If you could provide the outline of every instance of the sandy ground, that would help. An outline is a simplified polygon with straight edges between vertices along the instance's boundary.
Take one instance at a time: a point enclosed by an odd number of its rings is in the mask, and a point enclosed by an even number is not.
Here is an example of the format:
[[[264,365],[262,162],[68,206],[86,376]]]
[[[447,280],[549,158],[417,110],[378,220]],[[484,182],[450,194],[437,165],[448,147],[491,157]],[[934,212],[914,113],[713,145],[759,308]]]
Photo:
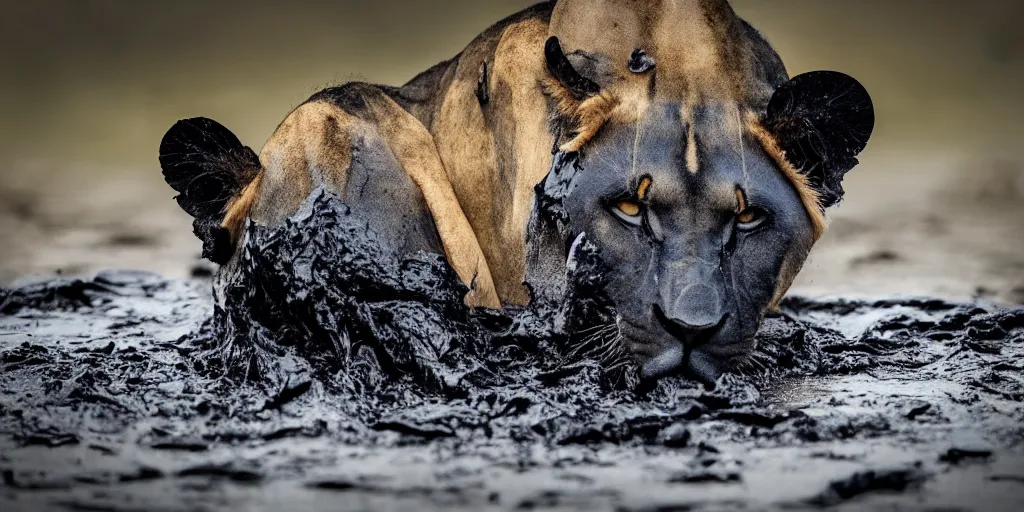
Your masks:
[[[959,298],[982,296],[1009,303],[1024,304],[1024,226],[1020,221],[1024,208],[1024,176],[1019,159],[1003,159],[939,150],[894,149],[868,152],[848,180],[846,201],[833,211],[830,232],[818,243],[792,291],[813,296],[846,294],[861,295],[930,295]]]

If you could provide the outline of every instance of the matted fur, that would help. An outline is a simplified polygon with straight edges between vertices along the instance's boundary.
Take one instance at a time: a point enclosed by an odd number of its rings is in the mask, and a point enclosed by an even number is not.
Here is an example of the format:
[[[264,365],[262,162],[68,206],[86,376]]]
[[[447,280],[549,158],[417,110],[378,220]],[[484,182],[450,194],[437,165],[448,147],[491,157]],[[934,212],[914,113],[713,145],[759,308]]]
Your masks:
[[[344,104],[327,107],[312,98],[284,122],[262,151],[263,173],[232,202],[223,223],[236,237],[246,216],[265,222],[279,221],[293,211],[315,181],[326,180],[339,190],[345,188],[352,144],[363,136],[382,137],[405,171],[422,190],[443,239],[446,256],[464,282],[474,287],[470,305],[524,304],[530,299],[524,284],[526,231],[535,187],[551,166],[553,145],[566,152],[581,151],[610,123],[636,123],[655,101],[683,102],[683,122],[692,123],[693,104],[712,102],[731,105],[740,112],[761,112],[781,77],[764,73],[767,56],[750,41],[750,33],[725,0],[563,0],[538,4],[487,29],[453,59],[433,67],[399,89],[361,84],[352,88]],[[602,92],[579,100],[548,73],[544,57],[544,41],[555,35],[575,60],[608,64],[591,70]],[[797,190],[819,237],[825,231],[825,220],[806,178],[790,165],[773,137],[751,116],[745,124],[737,115],[737,131],[746,130],[759,140]],[[646,73],[630,73],[626,63],[635,49],[644,49],[657,63]],[[569,130],[556,142],[552,122]],[[691,154],[686,166],[695,173],[700,165]],[[295,116],[307,110],[315,116]]]
[[[241,193],[228,204],[221,226],[228,230],[231,237],[232,243],[237,243],[245,222],[256,199],[262,183],[263,173],[261,170],[249,184],[242,189]]]
[[[806,175],[797,170],[787,159],[785,153],[779,146],[774,136],[763,127],[758,117],[752,113],[747,114],[747,129],[761,144],[766,153],[773,159],[779,169],[794,187],[811,221],[815,242],[826,232],[828,225],[827,220],[821,207],[818,193],[811,185]]]

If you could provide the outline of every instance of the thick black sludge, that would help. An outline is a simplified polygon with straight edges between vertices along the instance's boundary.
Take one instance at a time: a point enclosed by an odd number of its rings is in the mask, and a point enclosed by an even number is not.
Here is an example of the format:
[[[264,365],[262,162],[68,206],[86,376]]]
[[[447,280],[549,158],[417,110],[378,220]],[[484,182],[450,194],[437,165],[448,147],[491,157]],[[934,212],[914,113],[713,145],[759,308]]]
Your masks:
[[[640,388],[628,364],[609,372],[561,332],[563,324],[584,325],[606,312],[586,291],[600,281],[594,251],[581,241],[570,286],[578,300],[497,314],[467,312],[460,304],[464,290],[440,258],[430,254],[399,262],[378,249],[372,234],[332,196],[316,192],[297,216],[281,229],[249,228],[245,252],[237,267],[218,276],[213,297],[209,281],[170,281],[148,274],[109,271],[89,280],[54,280],[0,292],[0,507],[4,510],[411,509],[517,509],[572,508],[642,510],[701,509],[889,509],[1016,510],[1024,487],[1024,310],[930,300],[876,301],[788,299],[782,314],[765,320],[758,353],[741,372],[724,375],[713,390],[678,377]]]

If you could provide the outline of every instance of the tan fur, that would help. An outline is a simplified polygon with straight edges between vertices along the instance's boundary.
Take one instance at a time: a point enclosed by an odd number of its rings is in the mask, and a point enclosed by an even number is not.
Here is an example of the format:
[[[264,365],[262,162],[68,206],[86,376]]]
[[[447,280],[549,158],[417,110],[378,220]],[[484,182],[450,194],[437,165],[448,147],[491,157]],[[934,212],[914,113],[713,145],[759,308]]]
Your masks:
[[[526,241],[526,228],[532,211],[535,185],[543,180],[551,166],[553,137],[547,130],[548,121],[547,100],[540,91],[538,82],[545,74],[546,64],[541,50],[546,39],[547,24],[535,20],[511,26],[505,30],[494,56],[495,78],[511,90],[511,102],[506,111],[511,113],[512,125],[516,126],[513,137],[514,181],[509,215],[504,216],[501,229],[504,234],[501,252],[504,260],[503,267],[509,274],[501,277],[509,302],[523,304],[529,302],[529,295],[522,284],[525,277]]]
[[[598,132],[610,119],[619,101],[609,93],[602,93],[585,100],[576,108],[572,115],[576,125],[576,135],[569,141],[560,146],[560,150],[564,152],[577,152],[594,137]]]
[[[652,179],[648,176],[645,176],[641,181],[637,188],[636,194],[637,200],[643,201],[646,197],[650,187],[652,183]]]
[[[225,216],[221,224],[223,228],[227,229],[231,237],[232,243],[238,243],[244,224],[255,201],[259,192],[263,177],[263,173],[259,172],[253,180],[227,206]]]
[[[501,305],[489,268],[476,236],[455,195],[453,188],[439,157],[433,139],[422,124],[390,99],[381,97],[372,102],[373,120],[401,165],[421,191],[432,216],[449,262],[463,282],[472,288],[465,300],[468,305],[499,309]]]
[[[547,130],[547,102],[539,83],[546,76],[543,49],[548,27],[541,19],[525,19],[477,41],[464,51],[452,73],[452,83],[439,95],[437,111],[430,129],[456,195],[479,240],[493,275],[499,295],[505,303],[526,304],[530,295],[523,284],[525,273],[525,230],[532,206],[533,186],[542,179],[550,167],[553,138]],[[488,59],[493,60],[489,84],[493,100],[487,107],[491,115],[486,118],[476,95],[480,66]]]
[[[351,156],[351,151],[348,136],[356,121],[351,115],[336,106],[323,102],[309,102],[298,107],[288,115],[264,146],[260,154],[263,177],[257,200],[251,206],[250,217],[257,222],[266,225],[277,225],[294,212],[315,186],[314,181],[324,182],[338,190],[344,187]]]
[[[572,138],[560,146],[559,150],[566,152],[578,151],[595,137],[602,127],[610,122],[622,124],[632,123],[641,118],[649,103],[646,98],[628,92],[635,92],[635,89],[623,88],[616,90],[604,90],[596,95],[581,101],[576,99],[567,88],[552,78],[547,77],[541,80],[542,90],[554,101],[556,116],[568,119],[572,122],[573,130]]]
[[[699,170],[699,164],[697,150],[697,144],[695,131],[693,123],[689,122],[687,129],[686,167],[689,173],[697,173]]]
[[[664,91],[672,91],[691,103],[695,103],[713,100],[736,100],[744,95],[728,66],[735,64],[724,59],[722,43],[717,40],[713,24],[724,22],[713,17],[703,0],[674,0],[660,3],[660,15],[654,29],[653,39],[657,42],[659,54],[671,58],[671,65],[665,67],[667,72],[659,74],[659,81],[664,83]],[[728,41],[734,45],[738,42]]]
[[[558,36],[565,53],[583,50],[592,54],[602,54],[615,63],[626,63],[634,49],[642,48],[657,61],[657,98],[701,103],[707,101],[745,101],[748,96],[767,86],[749,80],[754,63],[737,18],[726,0],[562,0],[557,3],[552,18],[550,34]],[[622,65],[613,76],[600,86],[611,89],[619,82],[632,82],[638,87],[640,83]]]
[[[480,245],[484,248],[492,249],[500,244],[498,225],[488,209],[495,203],[494,194],[497,189],[495,167],[494,136],[484,125],[483,115],[476,104],[475,84],[469,80],[456,79],[448,91],[449,97],[442,105],[433,129],[439,155],[459,204],[463,209]],[[500,274],[499,265],[494,255],[484,252],[489,263]],[[462,112],[462,122],[455,116],[455,112]],[[475,172],[480,172],[479,176],[470,176]]]
[[[285,119],[260,153],[264,169],[233,203],[224,222],[236,237],[246,214],[261,223],[276,224],[292,213],[317,183],[336,191],[344,190],[351,161],[351,133],[362,133],[364,137],[379,138],[385,141],[405,170],[420,189],[431,213],[450,263],[462,281],[472,288],[465,301],[470,306],[498,308],[500,304],[489,269],[473,231],[460,208],[429,133],[417,120],[390,99],[382,97],[366,99],[372,102],[372,120],[359,119],[332,104],[321,101],[309,102],[299,107]]]
[[[812,244],[820,238],[827,229],[827,221],[819,205],[818,195],[808,182],[806,176],[797,171],[785,158],[785,153],[779,147],[773,136],[758,123],[752,121],[750,131],[761,143],[765,150],[794,187],[803,204],[811,222],[813,233]],[[786,255],[783,261],[777,281],[776,291],[769,307],[770,311],[777,311],[780,303],[791,286],[802,267],[802,263],[807,255],[808,248],[796,247],[792,248]]]
[[[777,166],[794,187],[808,215],[812,225],[814,241],[818,240],[827,229],[827,221],[821,209],[818,193],[810,184],[806,176],[798,171],[786,158],[785,153],[778,145],[777,141],[762,125],[754,113],[747,116],[748,122],[748,130],[761,144],[766,153],[774,160]]]
[[[736,213],[738,214],[742,212],[746,209],[746,200],[745,195],[743,191],[739,186],[735,190],[737,200],[737,204]]]
[[[811,222],[813,233],[811,245],[821,237],[827,229],[827,220],[820,207],[818,192],[809,183],[806,176],[798,171],[786,158],[785,153],[778,145],[777,141],[761,124],[756,115],[751,113],[746,116],[750,133],[759,140],[766,153],[773,159],[780,170],[793,186],[797,193]],[[785,256],[778,276],[775,294],[769,307],[769,311],[778,311],[779,305],[801,269],[810,246],[805,247],[793,247]]]
[[[541,87],[545,95],[553,100],[554,106],[554,116],[570,118],[574,118],[581,102],[574,97],[569,89],[552,77],[543,77],[540,82]]]

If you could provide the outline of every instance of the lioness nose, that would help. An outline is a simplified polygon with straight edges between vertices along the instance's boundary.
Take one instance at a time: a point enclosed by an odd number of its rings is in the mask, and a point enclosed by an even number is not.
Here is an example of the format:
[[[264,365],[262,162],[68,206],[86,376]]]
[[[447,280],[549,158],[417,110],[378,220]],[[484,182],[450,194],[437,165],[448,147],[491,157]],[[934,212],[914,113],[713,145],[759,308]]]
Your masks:
[[[681,292],[672,305],[671,310],[666,312],[667,319],[682,329],[694,333],[716,327],[721,322],[723,315],[719,294],[716,289],[706,284],[693,284]]]
[[[705,321],[701,324],[691,323],[696,316],[686,315],[687,321],[667,315],[659,306],[654,305],[654,315],[665,330],[677,340],[662,347],[659,353],[647,360],[642,366],[641,376],[645,379],[655,379],[682,368],[688,353],[693,354],[695,349],[704,344],[707,340],[722,324],[726,318],[726,314],[721,314],[712,320]],[[705,381],[710,380],[707,375],[702,374],[697,377]],[[706,374],[711,372],[702,372]]]

